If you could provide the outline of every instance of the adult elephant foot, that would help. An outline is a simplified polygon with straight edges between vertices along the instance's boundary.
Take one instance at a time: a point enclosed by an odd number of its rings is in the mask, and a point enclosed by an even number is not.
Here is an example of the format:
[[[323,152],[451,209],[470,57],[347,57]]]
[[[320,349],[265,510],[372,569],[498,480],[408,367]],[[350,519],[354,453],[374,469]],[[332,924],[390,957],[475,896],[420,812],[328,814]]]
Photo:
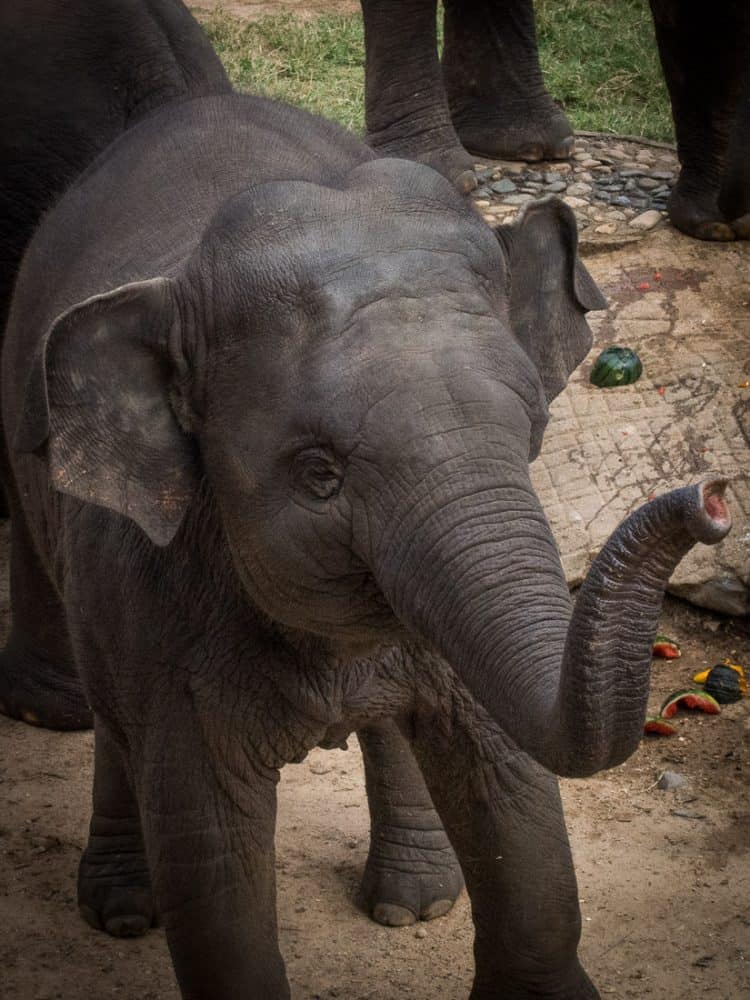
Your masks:
[[[445,41],[442,62],[444,84],[453,124],[464,147],[474,154],[487,157],[530,161],[567,158],[572,152],[574,141],[570,123],[546,90],[538,60],[533,5],[530,0],[508,0],[502,4],[483,0],[467,5],[454,0],[444,2]]]
[[[381,156],[403,158],[425,163],[453,182],[457,189],[463,193],[474,191],[478,184],[474,168],[474,159],[460,144],[452,126],[430,128],[423,132],[405,130],[401,124],[397,127],[390,127],[378,132],[369,132],[366,138],[368,145]]]
[[[410,747],[395,722],[388,720],[357,732],[363,755],[371,823],[370,849],[360,889],[360,903],[376,922],[390,926],[407,926],[419,920],[430,920],[443,915],[451,909],[463,886],[463,879],[457,859],[432,802]]]
[[[85,730],[92,728],[93,720],[91,711],[85,699],[75,668],[67,665],[50,664],[31,652],[16,647],[12,640],[0,654],[0,713],[32,725],[59,731]]]
[[[81,859],[78,877],[78,904],[80,913],[89,925],[116,937],[135,937],[143,935],[154,924],[154,910],[149,872],[146,860],[139,821],[135,819],[110,819],[94,815],[92,819],[88,845]]]
[[[455,128],[464,147],[475,156],[491,159],[520,160],[530,162],[568,159],[573,152],[574,140],[571,124],[551,99],[530,104],[510,106],[499,96],[497,105],[488,104],[485,100],[473,101],[466,94],[451,100],[452,117]]]
[[[719,207],[718,189],[705,188],[701,190],[685,182],[684,175],[681,175],[668,200],[667,207],[670,220],[676,228],[687,235],[697,239],[708,241],[731,241],[738,238],[738,234]]]

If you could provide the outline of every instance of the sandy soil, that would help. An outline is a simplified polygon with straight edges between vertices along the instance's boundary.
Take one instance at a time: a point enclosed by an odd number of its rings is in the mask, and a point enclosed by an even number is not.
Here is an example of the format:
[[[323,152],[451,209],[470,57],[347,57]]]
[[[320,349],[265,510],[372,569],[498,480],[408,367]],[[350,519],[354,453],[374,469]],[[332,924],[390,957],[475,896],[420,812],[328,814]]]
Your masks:
[[[587,781],[564,781],[564,798],[577,867],[584,924],[582,956],[604,997],[740,1000],[750,995],[750,804],[748,797],[750,702],[727,707],[720,717],[680,717],[678,737],[649,741],[622,767]],[[0,717],[0,996],[5,1000],[89,1000],[115,996],[128,1000],[178,1000],[162,931],[134,941],[116,940],[92,931],[77,915],[75,897],[76,866],[86,835],[92,759],[92,735],[50,733]],[[388,929],[373,924],[353,902],[368,848],[368,818],[360,756],[355,744],[349,751],[314,751],[305,763],[284,769],[277,841],[281,940],[295,999],[393,1000],[397,995],[420,1000],[458,1000],[468,995],[472,973],[472,928],[465,894],[448,916],[418,928]],[[671,600],[663,618],[663,629],[683,642],[683,659],[654,663],[652,701],[655,709],[667,693],[686,684],[693,672],[728,655],[750,660],[750,639],[739,623],[724,622]],[[7,628],[7,528],[0,529],[0,617]],[[662,792],[654,784],[664,769],[676,770],[689,780],[679,791]]]

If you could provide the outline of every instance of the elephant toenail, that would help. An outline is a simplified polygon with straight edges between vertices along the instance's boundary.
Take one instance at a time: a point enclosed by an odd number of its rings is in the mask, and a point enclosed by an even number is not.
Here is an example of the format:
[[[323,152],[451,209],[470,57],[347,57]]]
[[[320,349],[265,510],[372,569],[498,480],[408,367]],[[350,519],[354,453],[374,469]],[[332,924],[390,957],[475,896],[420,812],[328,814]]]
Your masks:
[[[148,930],[150,926],[150,922],[142,915],[121,915],[106,919],[104,923],[104,928],[106,932],[115,937],[138,937],[144,935]]]
[[[425,921],[433,920],[448,913],[454,905],[454,901],[449,899],[435,900],[421,911],[420,918]]]
[[[401,906],[385,903],[380,903],[375,906],[372,916],[375,921],[386,926],[397,927],[401,927],[413,925],[417,919],[415,914],[411,911]]]

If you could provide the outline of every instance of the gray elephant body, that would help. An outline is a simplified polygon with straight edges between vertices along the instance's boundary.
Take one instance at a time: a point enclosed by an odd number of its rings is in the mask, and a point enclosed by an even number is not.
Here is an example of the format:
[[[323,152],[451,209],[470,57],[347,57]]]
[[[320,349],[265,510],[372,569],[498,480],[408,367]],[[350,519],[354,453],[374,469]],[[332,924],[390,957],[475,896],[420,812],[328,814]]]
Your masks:
[[[49,215],[29,247],[14,296],[3,357],[3,420],[11,453],[15,563],[36,581],[49,636],[67,635],[65,648],[37,650],[42,659],[72,651],[96,717],[94,812],[79,881],[80,907],[91,922],[118,934],[143,931],[155,907],[163,921],[183,996],[196,1000],[289,996],[276,936],[273,836],[278,768],[360,730],[374,827],[364,893],[398,909],[408,882],[412,907],[429,917],[449,905],[461,882],[432,808],[431,795],[459,858],[475,912],[477,973],[472,997],[596,997],[575,955],[580,928],[575,882],[555,778],[547,770],[581,775],[624,759],[639,738],[647,691],[650,645],[667,576],[695,538],[714,541],[729,527],[718,487],[677,491],[639,511],[613,536],[593,569],[573,619],[553,540],[528,480],[528,462],[538,449],[551,399],[591,343],[583,312],[603,303],[575,256],[576,226],[566,207],[550,202],[532,207],[518,226],[492,233],[445,179],[419,163],[375,159],[364,145],[318,118],[260,99],[226,96],[183,103],[150,117],[113,144]],[[436,887],[422,862],[431,852],[443,885]]]

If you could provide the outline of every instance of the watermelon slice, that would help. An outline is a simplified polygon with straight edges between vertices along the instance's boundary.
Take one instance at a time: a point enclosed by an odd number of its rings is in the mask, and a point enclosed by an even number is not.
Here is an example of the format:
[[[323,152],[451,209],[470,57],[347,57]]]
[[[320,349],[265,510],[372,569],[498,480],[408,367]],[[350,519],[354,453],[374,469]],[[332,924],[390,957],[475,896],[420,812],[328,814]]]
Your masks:
[[[674,716],[679,708],[696,709],[712,715],[718,714],[722,711],[719,703],[712,697],[700,689],[688,689],[675,692],[666,699],[661,708],[660,715],[664,718],[668,719]]]
[[[667,659],[675,659],[681,657],[681,649],[677,643],[666,635],[660,634],[655,637],[653,645],[652,654],[655,657]]]
[[[665,719],[660,717],[647,717],[644,724],[644,733],[649,735],[670,736],[675,735],[677,731],[676,727]]]

